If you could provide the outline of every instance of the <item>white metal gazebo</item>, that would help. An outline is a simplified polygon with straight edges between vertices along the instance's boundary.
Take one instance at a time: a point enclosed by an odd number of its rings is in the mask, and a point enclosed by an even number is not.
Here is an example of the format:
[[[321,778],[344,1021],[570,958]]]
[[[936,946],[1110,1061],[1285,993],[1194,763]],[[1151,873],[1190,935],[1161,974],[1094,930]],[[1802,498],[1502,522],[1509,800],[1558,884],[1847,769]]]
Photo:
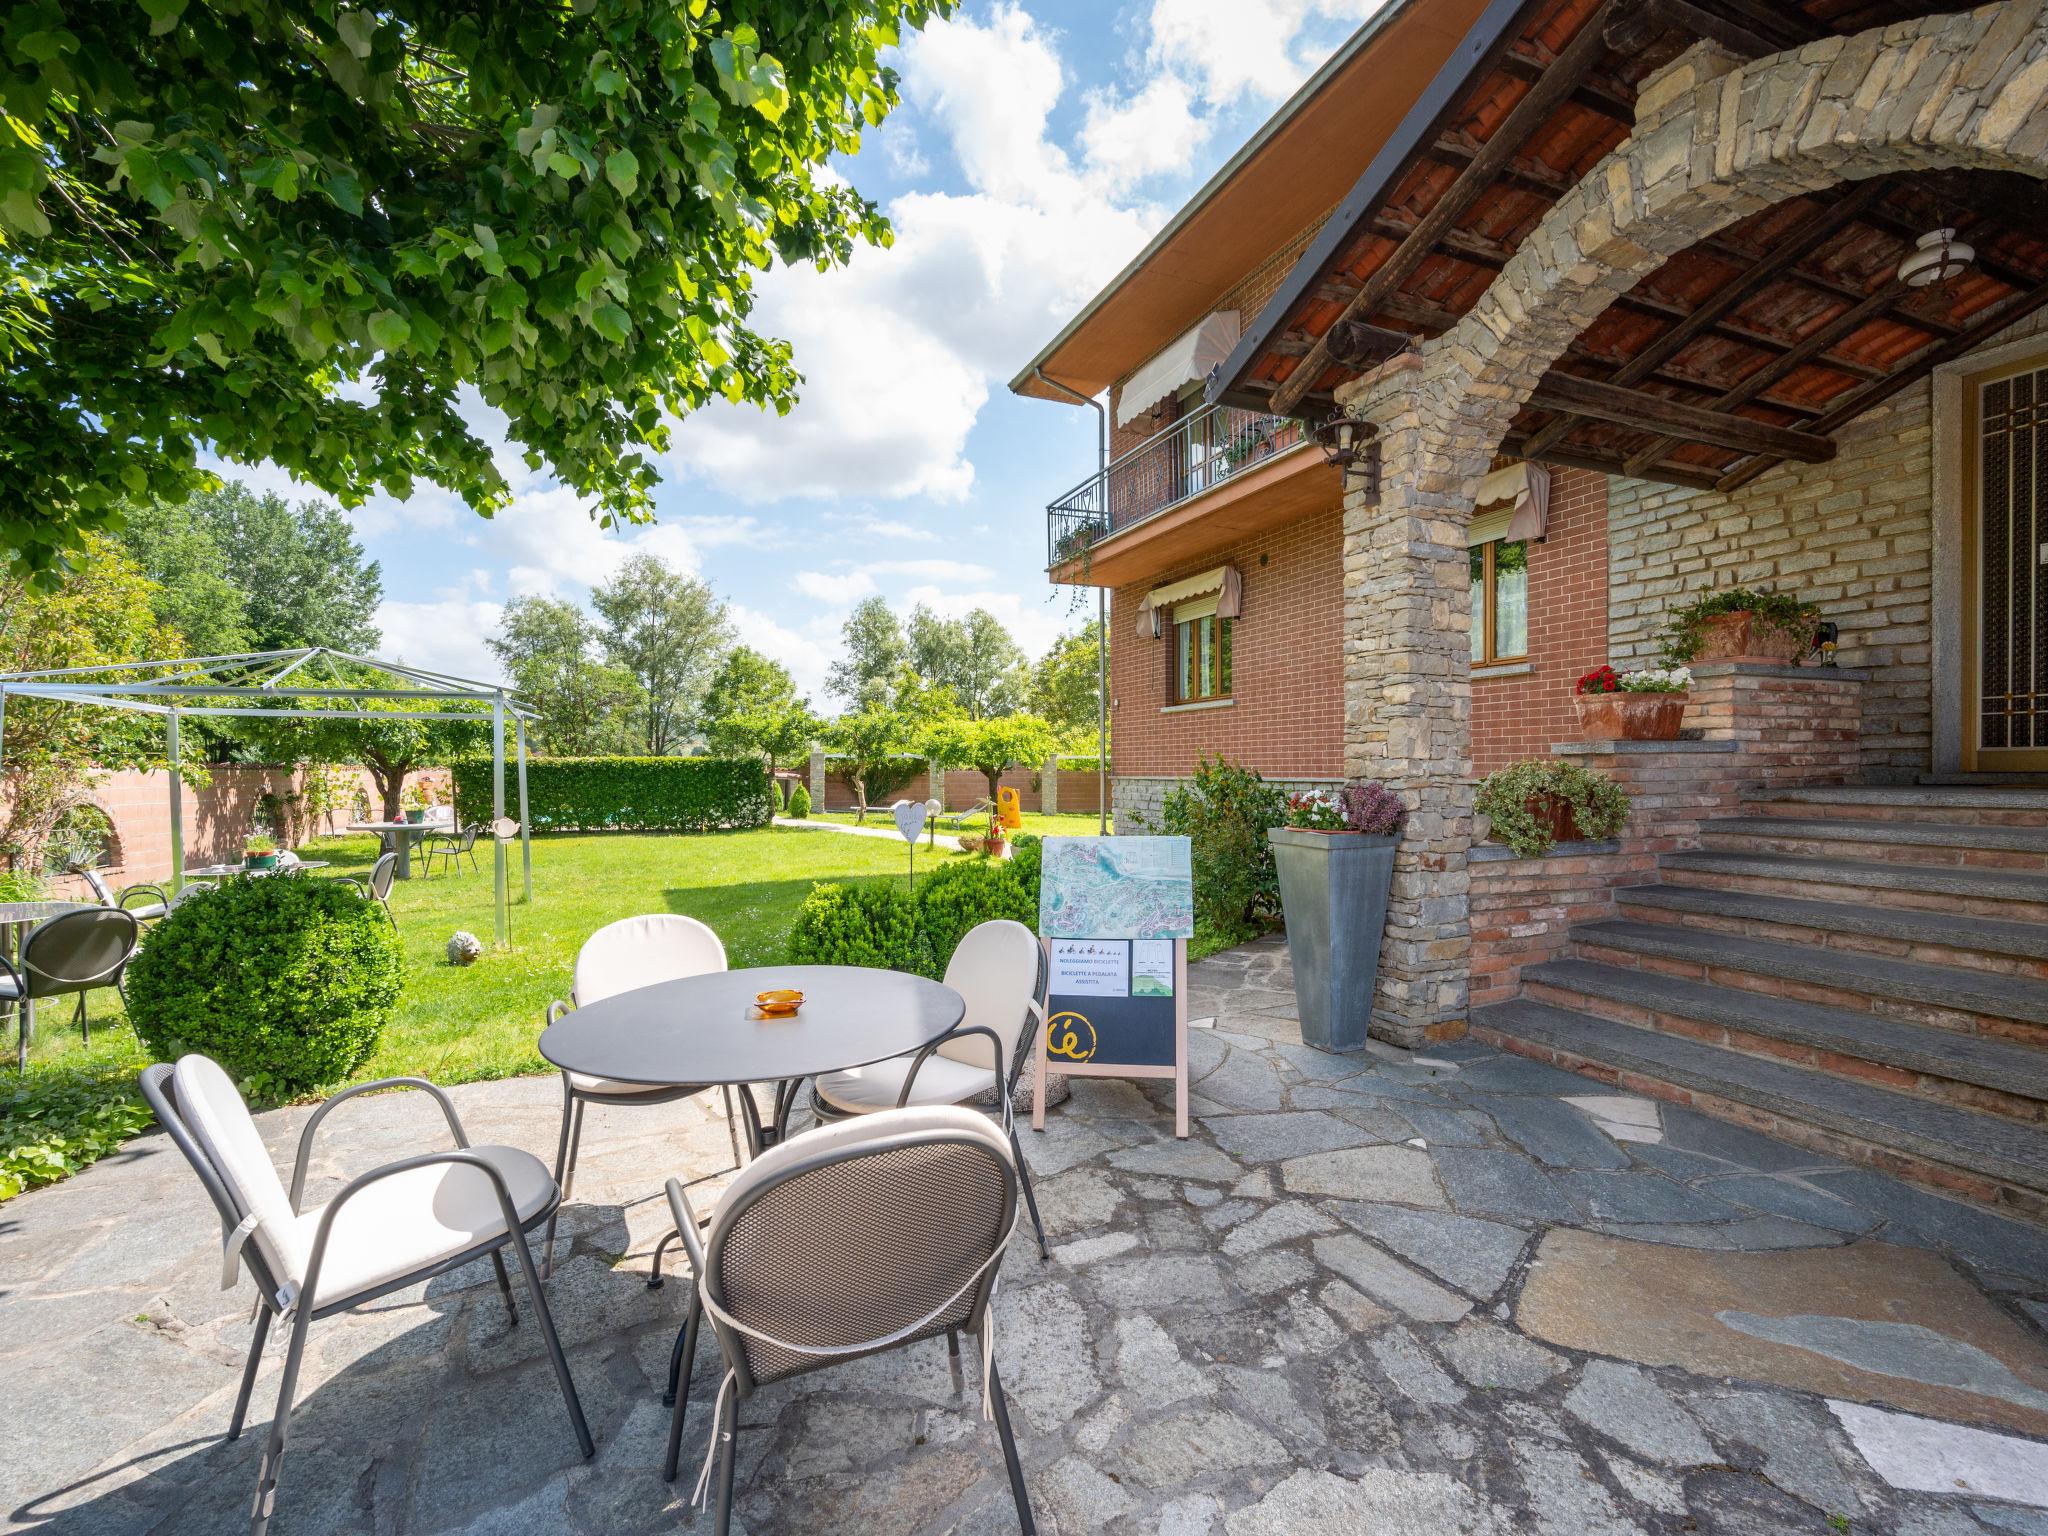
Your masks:
[[[532,898],[532,866],[527,807],[526,725],[534,712],[505,687],[318,646],[261,652],[114,663],[0,675],[0,763],[4,763],[6,707],[9,697],[32,698],[154,715],[165,720],[174,891],[184,885],[183,785],[180,773],[180,722],[193,717],[252,717],[278,719],[356,719],[378,724],[401,720],[489,723],[492,739],[496,939],[503,944],[508,938],[507,842],[514,826],[506,820],[506,722],[512,721],[524,896]],[[403,703],[403,709],[379,711],[345,707],[370,701]],[[367,686],[358,680],[366,673],[390,686]]]

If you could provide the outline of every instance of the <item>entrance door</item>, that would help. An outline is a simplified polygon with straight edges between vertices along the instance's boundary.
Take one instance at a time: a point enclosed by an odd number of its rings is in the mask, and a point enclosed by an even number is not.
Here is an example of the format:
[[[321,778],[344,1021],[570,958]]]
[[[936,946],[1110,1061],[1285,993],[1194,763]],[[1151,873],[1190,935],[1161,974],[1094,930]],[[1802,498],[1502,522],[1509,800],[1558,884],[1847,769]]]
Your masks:
[[[1964,767],[1979,771],[2048,771],[2048,354],[1969,378],[1964,389],[1968,438],[1966,504],[1970,511],[1966,556],[1969,588],[1965,608],[1968,713],[1964,722]]]

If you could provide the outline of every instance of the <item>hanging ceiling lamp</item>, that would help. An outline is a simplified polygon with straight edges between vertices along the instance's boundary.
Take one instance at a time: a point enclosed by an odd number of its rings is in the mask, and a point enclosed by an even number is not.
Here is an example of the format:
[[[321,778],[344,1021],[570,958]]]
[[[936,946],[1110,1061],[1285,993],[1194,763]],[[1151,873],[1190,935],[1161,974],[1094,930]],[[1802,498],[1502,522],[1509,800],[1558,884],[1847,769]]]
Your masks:
[[[1975,248],[1958,238],[1955,228],[1946,227],[1931,231],[1918,239],[1914,248],[1900,264],[1897,276],[1909,286],[1919,288],[1944,282],[1960,274],[1975,257]]]

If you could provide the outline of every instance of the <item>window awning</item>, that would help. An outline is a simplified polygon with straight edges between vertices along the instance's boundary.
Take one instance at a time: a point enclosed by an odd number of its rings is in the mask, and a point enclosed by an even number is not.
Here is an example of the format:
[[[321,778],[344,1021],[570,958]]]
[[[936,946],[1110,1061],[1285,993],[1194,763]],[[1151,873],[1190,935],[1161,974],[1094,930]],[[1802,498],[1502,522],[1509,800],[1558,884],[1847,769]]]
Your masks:
[[[1138,369],[1123,388],[1117,404],[1116,423],[1121,428],[1188,383],[1206,378],[1212,368],[1226,359],[1236,345],[1241,330],[1238,310],[1215,311]]]
[[[1467,541],[1475,545],[1503,538],[1516,541],[1540,540],[1546,536],[1550,486],[1550,471],[1540,464],[1516,463],[1490,473],[1481,481],[1475,500],[1475,511]]]
[[[1223,618],[1239,618],[1242,611],[1242,576],[1234,566],[1224,565],[1168,585],[1153,589],[1141,600],[1137,617],[1140,638],[1156,638],[1163,630],[1162,614],[1176,605],[1213,593],[1217,595],[1216,613]]]

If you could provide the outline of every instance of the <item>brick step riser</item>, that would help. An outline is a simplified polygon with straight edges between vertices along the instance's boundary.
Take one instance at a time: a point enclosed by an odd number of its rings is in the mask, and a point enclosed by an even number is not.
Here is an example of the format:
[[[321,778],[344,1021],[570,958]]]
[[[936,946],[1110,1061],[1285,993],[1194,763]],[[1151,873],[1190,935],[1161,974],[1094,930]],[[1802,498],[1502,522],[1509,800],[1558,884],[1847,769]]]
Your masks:
[[[2004,827],[2048,830],[2048,812],[2037,810],[2002,810],[1974,807],[1871,804],[1757,799],[1744,801],[1743,814],[1797,820],[1818,820],[1894,822],[1902,821],[1968,827]]]
[[[1986,1113],[2029,1124],[2048,1122],[2048,1101],[2018,1096],[1855,1056],[1584,993],[1568,987],[1530,981],[1523,986],[1523,997],[1636,1027],[1812,1069],[1840,1078],[1917,1096],[1957,1108]]]
[[[1868,1013],[1886,1019],[1957,1033],[2014,1042],[2044,1050],[2044,1065],[2048,1065],[2048,1024],[1874,994],[1852,987],[1839,987],[1783,978],[1681,958],[1644,954],[1581,941],[1569,946],[1575,958],[1649,973],[1702,982],[1761,995]]]
[[[1985,973],[2048,980],[2048,960],[1971,948],[1907,941],[1796,924],[1674,909],[1632,902],[1622,896],[1617,903],[1620,913],[1630,920],[1654,922],[1682,928],[1838,950],[1844,953],[1941,965]]]
[[[2023,922],[2048,923],[2048,903],[1996,898],[1958,896],[1952,893],[1905,890],[1887,886],[1866,886],[1664,866],[1658,877],[1665,884],[1783,896],[1800,899],[1858,903],[1910,911],[1933,911]]]
[[[1473,1039],[1592,1078],[1624,1092],[1643,1095],[1679,1105],[1813,1151],[1824,1158],[1865,1165],[1935,1191],[1993,1207],[2000,1213],[2048,1227],[2048,1195],[1984,1178],[1978,1174],[1856,1138],[1640,1072],[1616,1068],[1601,1061],[1475,1024],[1470,1033]]]
[[[1949,845],[1781,836],[1744,832],[1720,832],[1709,823],[1701,829],[1701,845],[1708,851],[1738,853],[1768,853],[1802,857],[1864,860],[1920,867],[1998,870],[2030,874],[2048,873],[2048,853],[1954,847]],[[1879,835],[1873,825],[1873,840]]]

